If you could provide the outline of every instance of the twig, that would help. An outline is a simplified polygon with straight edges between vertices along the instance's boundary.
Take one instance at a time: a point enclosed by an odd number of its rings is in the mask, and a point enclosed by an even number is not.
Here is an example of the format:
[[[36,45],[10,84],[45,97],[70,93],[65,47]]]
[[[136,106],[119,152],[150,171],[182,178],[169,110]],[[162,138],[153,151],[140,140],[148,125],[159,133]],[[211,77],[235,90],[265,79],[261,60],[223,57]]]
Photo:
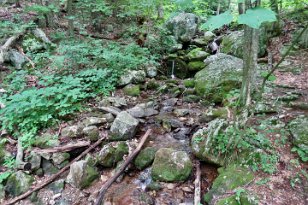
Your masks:
[[[12,205],[25,198],[31,195],[32,193],[37,191],[41,189],[49,184],[55,180],[59,177],[66,171],[70,168],[71,164],[81,159],[82,158],[92,150],[98,146],[105,138],[106,140],[107,135],[105,132],[98,141],[92,145],[71,162],[63,168],[57,173],[52,176],[44,182],[30,190],[23,194],[15,198],[14,198],[8,202],[4,203],[4,205]]]
[[[78,141],[80,142],[76,142],[73,144],[69,144],[62,146],[46,149],[39,149],[37,148],[33,150],[34,152],[39,153],[48,153],[63,152],[67,152],[73,150],[77,148],[89,146],[90,144],[90,142],[88,141]]]
[[[136,156],[139,152],[149,136],[151,134],[152,130],[150,128],[144,135],[139,143],[137,147],[133,152],[127,159],[114,176],[107,181],[100,190],[99,193],[97,200],[95,203],[95,205],[101,205],[105,194],[108,189],[112,184],[122,173],[125,169]]]
[[[200,163],[198,160],[196,163],[196,174],[194,183],[195,187],[194,200],[194,205],[200,205],[201,195],[201,174]]]
[[[293,48],[294,46],[297,42],[307,29],[308,27],[308,25],[306,25],[306,26],[296,38],[286,52],[280,60],[271,70],[264,78],[262,83],[260,93],[260,95],[261,97],[264,91],[265,84],[268,79],[272,74],[279,66],[289,54]]]

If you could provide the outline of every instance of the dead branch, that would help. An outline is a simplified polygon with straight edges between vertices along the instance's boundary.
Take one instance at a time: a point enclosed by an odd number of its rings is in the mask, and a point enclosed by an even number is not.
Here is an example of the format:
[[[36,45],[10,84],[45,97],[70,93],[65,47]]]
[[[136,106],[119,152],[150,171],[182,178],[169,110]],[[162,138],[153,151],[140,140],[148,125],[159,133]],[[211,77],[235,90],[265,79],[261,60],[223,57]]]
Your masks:
[[[196,174],[194,183],[195,187],[194,200],[194,205],[200,205],[201,203],[200,204],[201,196],[201,174],[200,163],[198,160],[196,163]]]
[[[79,141],[73,144],[69,144],[52,148],[46,149],[39,149],[37,148],[32,150],[35,152],[39,154],[46,153],[50,153],[63,152],[67,152],[81,147],[85,147],[90,145],[90,142],[88,141]]]
[[[99,193],[99,195],[96,202],[95,201],[95,205],[101,205],[105,194],[108,189],[112,184],[122,173],[125,169],[136,156],[140,151],[143,145],[144,144],[151,133],[152,131],[150,128],[143,136],[140,141],[137,147],[133,152],[127,159],[114,176],[107,181],[100,190]]]
[[[55,180],[59,177],[70,168],[71,164],[81,159],[82,158],[92,150],[98,146],[105,138],[106,140],[107,135],[108,134],[104,133],[103,134],[99,140],[92,145],[86,150],[82,153],[76,158],[63,168],[57,173],[52,176],[48,179],[42,183],[38,185],[21,195],[15,198],[14,198],[8,202],[4,203],[4,205],[12,205],[25,198],[29,196],[34,192],[38,191],[46,186]]]

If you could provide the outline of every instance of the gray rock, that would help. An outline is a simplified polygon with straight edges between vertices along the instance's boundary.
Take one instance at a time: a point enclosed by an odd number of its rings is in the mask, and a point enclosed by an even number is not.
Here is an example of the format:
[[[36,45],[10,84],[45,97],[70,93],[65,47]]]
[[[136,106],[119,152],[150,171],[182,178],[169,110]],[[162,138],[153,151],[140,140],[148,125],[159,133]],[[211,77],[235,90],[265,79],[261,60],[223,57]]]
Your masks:
[[[118,84],[120,86],[129,85],[127,84],[134,83],[140,83],[145,82],[146,76],[146,75],[145,71],[141,70],[135,71],[135,70],[133,71],[128,71],[120,77]]]
[[[8,56],[9,54],[9,59],[11,63],[15,68],[19,70],[22,69],[23,65],[28,61],[25,57],[25,56],[20,53],[16,50],[13,49],[9,51]]]
[[[40,148],[48,148],[58,146],[60,145],[60,141],[53,135],[49,133],[44,133],[41,135],[36,137],[36,139],[34,143],[35,145],[36,146]]]
[[[153,78],[157,76],[157,68],[154,66],[150,66],[146,68],[146,73],[149,78]]]
[[[82,130],[81,127],[80,127],[77,125],[72,125],[74,126],[69,126],[62,129],[61,134],[62,137],[66,137],[73,138],[78,137],[82,134]]]
[[[139,104],[132,108],[127,110],[128,113],[132,116],[137,118],[148,117],[153,115],[157,115],[159,112],[155,109],[157,106],[155,102],[151,101],[151,102]]]
[[[115,165],[116,165],[116,163],[122,160],[124,155],[127,154],[128,154],[128,145],[125,143],[127,142],[114,142],[104,145],[104,146],[99,153],[97,157],[97,162],[101,165],[107,167],[111,167]]]
[[[187,115],[191,112],[190,111],[189,109],[175,109],[174,112],[177,117],[182,117]]]
[[[42,161],[42,168],[45,175],[52,175],[58,172],[60,170],[55,166],[50,162],[50,161],[43,158]]]
[[[60,179],[56,181],[47,186],[48,188],[48,189],[52,190],[54,194],[61,193],[64,189],[65,184],[65,180],[64,179]]]
[[[293,144],[301,149],[305,154],[307,158],[308,156],[308,117],[306,116],[301,116],[293,120],[289,123],[289,128],[293,138]]]
[[[113,105],[111,106],[118,107],[127,106],[127,103],[125,98],[117,97],[108,97],[107,100]]]
[[[95,126],[88,126],[90,127],[85,127],[83,130],[84,135],[91,141],[95,141],[98,140],[99,136],[99,129]]]
[[[206,59],[210,54],[202,50],[202,48],[196,48],[192,50],[186,55],[186,57],[189,61],[193,61],[202,60]]]
[[[82,124],[86,127],[91,126],[98,126],[102,125],[107,122],[107,119],[106,118],[92,117],[88,117],[84,120],[83,120]]]
[[[240,88],[242,80],[243,62],[241,59],[225,54],[219,53],[219,54],[208,57],[204,62],[206,66],[203,70],[199,71],[195,76],[195,89],[197,93],[201,96],[206,97],[214,101],[221,102],[224,95],[226,93],[233,89]]]
[[[189,128],[179,128],[175,130],[174,131],[172,135],[173,137],[174,138],[178,140],[187,140],[189,136],[190,132],[191,134],[191,129]]]
[[[186,180],[189,176],[192,170],[193,165],[187,153],[183,151],[178,151],[168,148],[161,148],[156,152],[154,161],[152,166],[152,170],[151,174],[154,180],[164,181],[169,182],[182,181]]]
[[[83,189],[84,188],[88,187],[93,181],[99,177],[99,174],[95,167],[90,166],[88,165],[86,160],[82,160],[74,163],[70,166],[70,171],[66,179],[66,182],[77,188]]]
[[[176,102],[177,104],[178,98],[171,98],[169,99],[168,99],[162,102],[162,105],[165,106],[175,106]]]
[[[176,39],[177,40],[183,42],[188,42],[192,39],[196,32],[197,28],[198,21],[198,17],[195,15],[191,13],[181,13],[176,16],[173,17],[167,21],[166,25],[167,29],[171,32]]]
[[[70,158],[70,154],[68,153],[63,153],[59,152],[57,153],[53,153],[51,158],[53,162],[55,165],[59,165]]]
[[[43,42],[47,44],[51,44],[52,43],[46,35],[44,31],[39,28],[37,28],[32,31],[32,32],[36,38],[37,38]]]
[[[223,53],[232,55],[239,58],[243,58],[243,44],[244,32],[242,31],[235,31],[224,37],[221,44],[221,50],[219,50]]]
[[[12,174],[11,174],[7,181],[5,188],[5,190],[8,194],[9,195],[15,197],[20,195],[25,192],[29,190],[34,180],[34,179],[32,176],[28,175],[21,171],[18,171]]]
[[[40,168],[41,166],[41,162],[42,160],[40,155],[33,151],[30,154],[29,159],[29,163],[31,163],[31,170],[35,170],[34,171]]]
[[[112,136],[111,139],[116,140],[125,140],[133,138],[136,132],[137,127],[139,123],[139,121],[130,115],[130,114],[125,111],[121,112],[117,115],[117,116],[111,127],[110,131],[112,132]]]

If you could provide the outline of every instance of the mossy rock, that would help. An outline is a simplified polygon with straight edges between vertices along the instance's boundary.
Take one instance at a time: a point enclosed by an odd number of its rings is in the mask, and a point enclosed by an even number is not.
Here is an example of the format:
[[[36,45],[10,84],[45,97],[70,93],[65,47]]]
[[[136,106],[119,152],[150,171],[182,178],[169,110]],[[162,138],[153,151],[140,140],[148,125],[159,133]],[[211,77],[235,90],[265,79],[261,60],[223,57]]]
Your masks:
[[[289,123],[289,129],[292,135],[293,139],[293,145],[298,147],[304,151],[308,158],[308,117],[306,116],[301,116],[293,120]]]
[[[60,141],[53,135],[49,134],[44,134],[40,136],[37,136],[35,141],[34,144],[36,146],[40,148],[51,148],[57,146],[61,145],[60,144]]]
[[[151,174],[153,179],[155,180],[168,182],[185,181],[189,176],[192,170],[193,165],[187,153],[183,151],[178,151],[168,148],[162,148],[156,152]]]
[[[218,171],[219,175],[214,181],[212,187],[208,193],[204,195],[204,199],[207,203],[211,204],[212,200],[217,197],[223,195],[240,187],[244,186],[249,183],[254,179],[254,174],[247,168],[237,165],[231,165],[226,168],[219,168]]]
[[[221,107],[221,108],[210,109],[206,111],[208,112],[202,114],[200,118],[200,121],[203,122],[209,122],[217,118],[226,119],[228,118],[228,115],[230,111],[227,110],[229,109],[225,107]]]
[[[196,95],[187,95],[183,97],[183,101],[186,102],[192,103],[195,102],[199,102],[201,99],[201,97]]]
[[[129,96],[139,96],[140,94],[140,85],[134,85],[130,84],[126,86],[123,88],[124,95],[125,94]]]
[[[126,153],[127,155],[129,150],[127,145],[126,142],[116,142],[114,143],[110,143],[104,146],[98,155],[97,158],[98,163],[106,167],[111,167],[115,165],[116,165],[116,163],[123,159],[123,157]]]
[[[157,148],[152,147],[148,147],[144,149],[138,154],[138,155],[134,161],[135,166],[140,170],[144,169],[145,168],[151,164],[154,160],[155,154],[157,152]]]
[[[29,190],[29,189],[34,181],[34,179],[32,176],[28,175],[21,171],[14,172],[16,173],[11,174],[7,181],[5,188],[5,190],[8,194],[8,195],[16,197]]]
[[[196,61],[200,60],[201,61],[208,57],[210,54],[202,50],[202,48],[196,48],[191,51],[185,56],[188,60],[189,61]]]
[[[202,70],[205,66],[204,62],[202,61],[192,61],[188,63],[188,69],[191,71],[198,71]]]
[[[194,79],[185,79],[183,82],[184,86],[187,88],[193,88],[195,86],[195,82]]]
[[[255,196],[251,196],[246,194],[241,194],[238,198],[239,198],[238,201],[236,196],[237,195],[233,195],[222,199],[220,199],[214,204],[219,205],[258,205],[258,204],[257,200]]]

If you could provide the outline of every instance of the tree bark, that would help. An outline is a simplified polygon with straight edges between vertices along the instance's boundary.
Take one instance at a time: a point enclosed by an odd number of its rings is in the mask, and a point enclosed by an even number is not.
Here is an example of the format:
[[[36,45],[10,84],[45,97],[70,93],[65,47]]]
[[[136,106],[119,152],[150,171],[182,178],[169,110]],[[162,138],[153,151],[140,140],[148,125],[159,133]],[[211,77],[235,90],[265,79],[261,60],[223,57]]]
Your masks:
[[[257,58],[259,43],[258,29],[254,29],[247,26],[245,26],[244,31],[244,43],[243,48],[245,48],[245,51],[243,57],[243,77],[241,91],[240,98],[240,102],[242,106],[249,106],[251,103],[251,95],[253,91],[255,82],[255,73],[257,65]],[[247,9],[251,8],[251,2],[250,0],[246,0],[245,3],[245,8]]]

